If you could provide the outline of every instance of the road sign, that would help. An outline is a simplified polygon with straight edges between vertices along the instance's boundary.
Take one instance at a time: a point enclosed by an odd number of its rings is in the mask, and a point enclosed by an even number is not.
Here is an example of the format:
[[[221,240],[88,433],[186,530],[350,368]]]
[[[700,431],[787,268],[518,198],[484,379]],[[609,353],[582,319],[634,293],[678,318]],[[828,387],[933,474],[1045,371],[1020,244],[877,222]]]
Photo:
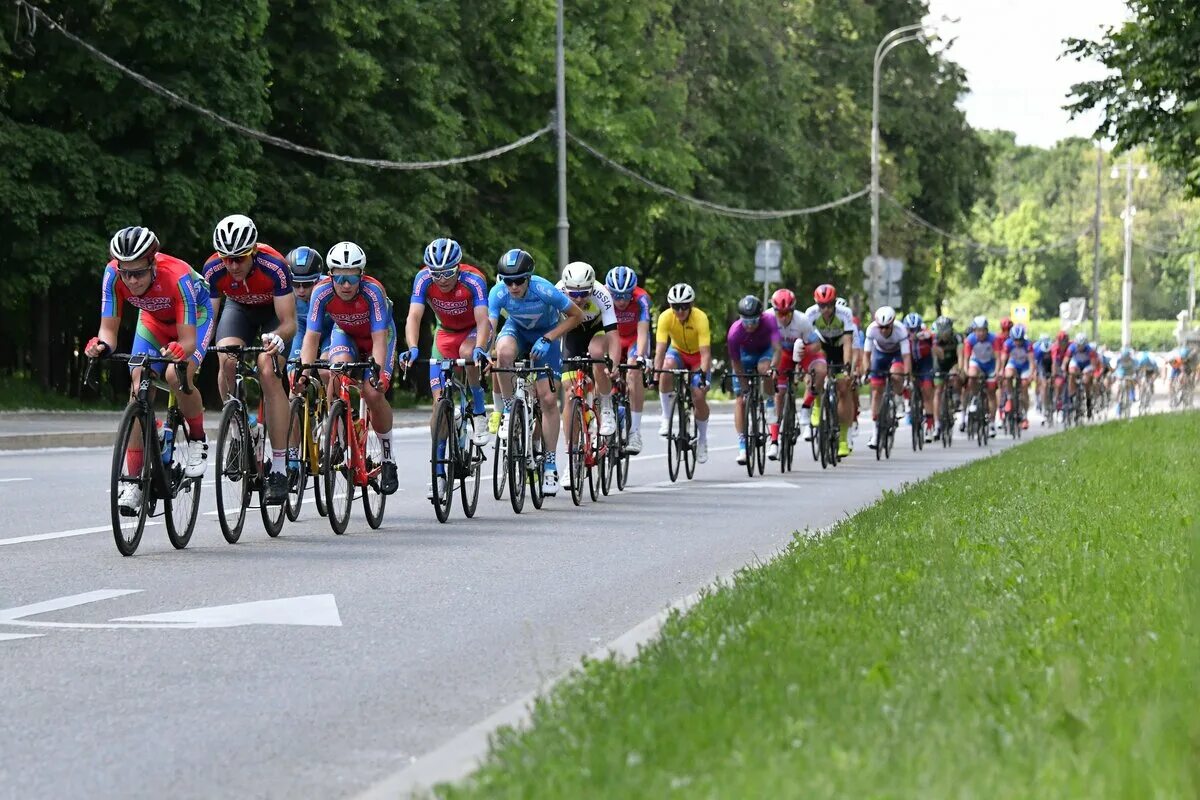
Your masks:
[[[782,247],[780,242],[775,240],[759,240],[756,245],[755,256],[755,283],[780,283],[782,279],[781,266]]]
[[[1060,316],[1060,321],[1063,329],[1068,330],[1083,321],[1086,313],[1086,298],[1080,297],[1073,297],[1059,304]]]
[[[1012,304],[1010,311],[1010,317],[1014,324],[1023,324],[1028,326],[1030,319],[1030,315],[1028,306],[1019,304]]]
[[[902,304],[901,282],[904,270],[904,262],[900,259],[868,256],[863,263],[864,277],[863,286],[870,308],[874,309],[884,305],[900,308]]]

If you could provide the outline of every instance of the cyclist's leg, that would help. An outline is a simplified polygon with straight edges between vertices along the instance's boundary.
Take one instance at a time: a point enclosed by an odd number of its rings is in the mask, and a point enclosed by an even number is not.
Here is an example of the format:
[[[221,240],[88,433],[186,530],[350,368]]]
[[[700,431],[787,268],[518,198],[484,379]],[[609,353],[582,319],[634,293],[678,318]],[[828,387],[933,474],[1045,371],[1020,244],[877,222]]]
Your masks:
[[[644,376],[641,371],[630,371],[625,374],[629,398],[631,418],[630,432],[639,432],[645,399],[645,387],[643,381]],[[629,348],[624,362],[631,365],[636,364],[639,355],[636,340]]]
[[[561,416],[556,392],[551,390],[549,380],[543,376],[536,381],[537,391],[542,411],[543,442],[545,446],[546,469],[556,471],[556,450],[558,442]],[[551,346],[546,356],[539,362],[537,366],[548,366],[556,380],[562,378],[562,340],[551,342]]]
[[[871,398],[872,420],[877,420],[882,400],[884,380],[891,363],[890,355],[877,352],[872,353],[869,373],[871,388]]]
[[[659,376],[659,390],[662,413],[664,437],[666,422],[670,415],[674,392],[674,375],[664,372]],[[663,370],[670,370],[681,369],[684,365],[682,354],[675,347],[668,347],[663,362]]]
[[[393,426],[393,410],[384,393],[374,388],[369,380],[363,380],[361,384],[362,396],[371,414],[371,426],[385,446],[384,450],[385,458],[391,457],[390,439]],[[390,383],[395,362],[397,337],[394,321],[387,331],[388,337],[387,353],[385,357],[385,363],[379,366],[379,379]],[[359,354],[371,354],[373,343],[369,337],[355,342]]]

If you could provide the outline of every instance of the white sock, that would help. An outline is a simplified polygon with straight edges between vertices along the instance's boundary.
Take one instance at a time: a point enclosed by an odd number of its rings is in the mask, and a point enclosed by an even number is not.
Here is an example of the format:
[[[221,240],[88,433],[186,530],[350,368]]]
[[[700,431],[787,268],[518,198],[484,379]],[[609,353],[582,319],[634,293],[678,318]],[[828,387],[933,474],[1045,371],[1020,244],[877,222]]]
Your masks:
[[[665,392],[660,395],[660,401],[662,408],[662,414],[664,418],[670,416],[671,405],[673,398],[673,392]]]
[[[706,442],[707,440],[708,420],[697,420],[697,427],[699,442]]]
[[[504,402],[501,393],[498,391],[493,391],[493,397],[494,411],[501,412],[504,410]]]
[[[394,462],[394,458],[391,445],[392,431],[390,428],[387,432],[382,433],[376,432],[376,435],[381,443],[383,456],[385,461]]]
[[[598,402],[601,412],[611,409],[611,396],[602,394],[598,398]]]
[[[272,472],[276,469],[276,465],[282,463],[286,464],[286,449],[276,449],[272,448],[272,455],[271,468]]]
[[[640,432],[640,427],[642,415],[643,412],[633,411],[635,412],[631,412],[631,432]]]

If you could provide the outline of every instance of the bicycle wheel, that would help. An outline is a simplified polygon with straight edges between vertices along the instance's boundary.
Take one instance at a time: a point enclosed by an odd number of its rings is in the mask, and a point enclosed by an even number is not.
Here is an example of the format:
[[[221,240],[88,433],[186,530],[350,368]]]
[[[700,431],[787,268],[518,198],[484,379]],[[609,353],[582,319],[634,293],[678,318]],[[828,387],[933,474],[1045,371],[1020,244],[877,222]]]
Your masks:
[[[885,445],[885,458],[890,459],[894,443],[896,429],[898,425],[897,416],[897,409],[894,395],[890,395],[885,402],[885,415],[887,422],[885,430],[886,434]]]
[[[696,426],[693,407],[689,403],[686,407],[680,404],[680,413],[684,416],[679,429],[686,435],[682,440],[684,447],[682,457],[685,475],[689,481],[693,478],[697,461]]]
[[[567,444],[568,473],[570,480],[570,491],[572,503],[576,506],[580,505],[582,500],[586,453],[585,448],[585,439],[587,432],[584,426],[583,403],[577,398],[572,398],[570,406],[569,421],[569,429],[570,433]]]
[[[369,416],[368,417],[362,444],[363,457],[366,461],[367,483],[362,489],[362,498],[365,517],[371,530],[378,529],[382,524],[387,498],[381,490],[381,473],[383,462],[383,449],[382,442],[371,426]]]
[[[492,478],[493,495],[495,500],[500,501],[504,495],[508,476],[507,451],[508,439],[497,434],[492,445],[493,453]]]
[[[758,420],[751,397],[747,395],[743,397],[744,427],[746,450],[746,468],[749,478],[754,476],[757,462],[756,455],[758,444],[757,428]]]
[[[791,464],[794,445],[792,434],[795,424],[795,405],[793,396],[788,392],[785,397],[783,412],[778,433],[780,473],[784,474],[792,470]]]
[[[267,488],[266,483],[266,476],[272,466],[269,461],[260,467],[261,478],[259,492],[259,501],[260,514],[267,534],[272,538],[278,537],[286,517],[286,501],[278,505],[268,505],[266,501]],[[269,453],[273,446],[270,440],[270,432],[264,427],[264,434],[262,443],[263,453]]]
[[[615,481],[615,466],[617,449],[618,433],[614,432],[612,435],[601,437],[597,455],[597,464],[601,495],[608,496]]]
[[[684,417],[679,398],[678,393],[672,402],[668,421],[667,456],[669,478],[672,483],[676,481],[682,464],[684,451],[681,445],[680,425]]]
[[[769,430],[767,426],[764,402],[760,396],[755,406],[755,414],[757,419],[756,430],[757,447],[756,451],[757,469],[760,476],[765,475],[767,448],[769,437]]]
[[[326,427],[323,447],[325,466],[325,494],[330,526],[335,534],[342,535],[346,531],[354,496],[354,486],[350,462],[351,442],[346,420],[347,410],[343,401],[338,399],[331,406]]]
[[[585,432],[585,465],[589,496],[593,504],[598,499],[598,493],[599,471],[601,467],[599,460],[599,418],[593,407],[590,421]]]
[[[297,520],[303,503],[307,480],[307,448],[304,439],[306,412],[304,397],[295,397],[290,404],[287,444],[288,460],[287,476],[289,483],[289,490],[285,502],[286,518],[293,523]],[[293,466],[293,452],[296,456]]]
[[[251,451],[250,436],[242,405],[239,401],[229,401],[224,407],[219,424],[215,464],[218,471],[215,480],[218,518],[224,538],[231,545],[239,540],[243,527],[250,496],[250,465]]]
[[[168,424],[173,436],[173,446],[170,461],[165,464],[165,482],[168,488],[168,496],[164,498],[166,525],[169,540],[176,549],[183,549],[189,544],[197,518],[202,482],[200,478],[190,478],[185,475],[188,448],[197,444],[186,440],[186,427],[178,413],[168,412]]]
[[[530,490],[530,499],[536,509],[541,509],[544,501],[544,494],[542,490],[542,480],[545,469],[545,458],[542,422],[540,402],[535,400],[532,412],[532,440],[530,444],[532,466],[527,468]]]
[[[151,485],[150,459],[154,454],[148,455],[145,416],[141,404],[134,400],[127,407],[120,424],[114,446],[110,479],[110,508],[114,539],[118,551],[124,556],[131,556],[137,549],[141,540],[149,510]],[[133,522],[127,528],[122,523],[122,518],[128,519],[119,506],[119,498],[122,488],[127,485],[136,485],[141,491],[141,501]],[[137,452],[140,446],[143,454],[141,466],[133,470],[128,470],[130,450]]]
[[[619,404],[618,421],[617,448],[615,458],[610,454],[610,458],[615,465],[617,491],[624,491],[627,483],[630,461],[630,455],[627,451],[632,422],[630,405],[627,398],[622,398]]]
[[[316,508],[319,515],[326,518],[328,512],[324,490],[324,461],[322,452],[324,432],[328,419],[323,396],[319,396],[312,404],[307,431],[305,457],[307,461],[307,469],[312,480]]]
[[[515,400],[508,415],[507,476],[510,501],[514,512],[519,514],[523,510],[527,484],[526,476],[525,421],[525,408],[522,400]]]
[[[458,480],[460,499],[464,513],[467,518],[472,518],[476,512],[479,496],[482,471],[482,464],[485,459],[483,450],[479,445],[475,444],[472,437],[466,436],[466,449],[458,453],[459,460],[457,466],[460,472]]]

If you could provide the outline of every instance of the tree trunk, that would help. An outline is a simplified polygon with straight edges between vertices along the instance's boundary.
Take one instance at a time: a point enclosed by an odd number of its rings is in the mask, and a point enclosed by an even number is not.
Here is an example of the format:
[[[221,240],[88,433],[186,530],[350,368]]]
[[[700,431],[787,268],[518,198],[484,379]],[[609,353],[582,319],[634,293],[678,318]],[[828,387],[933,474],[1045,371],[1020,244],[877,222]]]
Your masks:
[[[48,292],[43,291],[37,302],[37,334],[35,343],[34,362],[34,370],[41,388],[48,390],[51,386],[50,356],[51,352],[51,326],[50,313],[51,309]]]

